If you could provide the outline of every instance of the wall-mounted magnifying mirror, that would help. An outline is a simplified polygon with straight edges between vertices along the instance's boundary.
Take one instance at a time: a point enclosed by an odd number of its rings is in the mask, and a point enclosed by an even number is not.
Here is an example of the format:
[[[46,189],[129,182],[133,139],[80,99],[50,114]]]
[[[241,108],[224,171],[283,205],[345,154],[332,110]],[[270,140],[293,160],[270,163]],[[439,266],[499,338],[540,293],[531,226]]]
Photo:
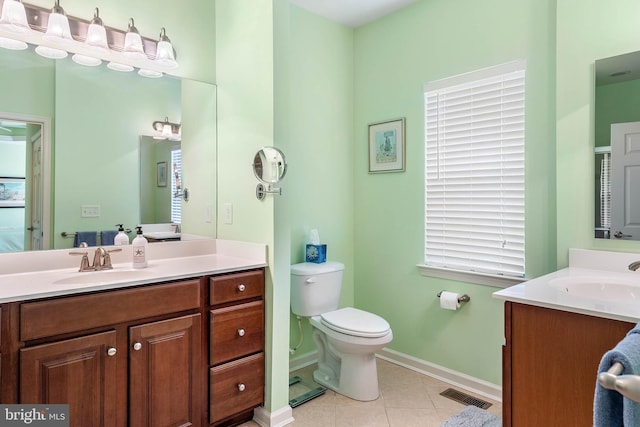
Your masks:
[[[267,194],[281,194],[281,189],[272,187],[273,184],[277,184],[286,174],[287,166],[286,160],[284,154],[278,148],[272,147],[264,147],[255,154],[253,161],[253,170],[256,177],[261,182],[256,189],[256,196],[259,200],[263,200]]]

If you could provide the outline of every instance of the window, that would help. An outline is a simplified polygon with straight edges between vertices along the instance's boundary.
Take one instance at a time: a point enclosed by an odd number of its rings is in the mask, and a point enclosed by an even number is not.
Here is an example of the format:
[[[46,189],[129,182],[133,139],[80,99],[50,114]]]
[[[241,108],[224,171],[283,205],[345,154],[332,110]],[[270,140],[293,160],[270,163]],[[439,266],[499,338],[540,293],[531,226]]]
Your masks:
[[[518,61],[426,84],[424,96],[425,106],[425,266],[439,269],[447,269],[491,276],[524,277],[524,205],[525,81],[525,62]]]
[[[181,148],[176,148],[171,151],[171,222],[177,224],[181,224],[181,202],[182,198],[181,181],[182,172],[181,161]]]

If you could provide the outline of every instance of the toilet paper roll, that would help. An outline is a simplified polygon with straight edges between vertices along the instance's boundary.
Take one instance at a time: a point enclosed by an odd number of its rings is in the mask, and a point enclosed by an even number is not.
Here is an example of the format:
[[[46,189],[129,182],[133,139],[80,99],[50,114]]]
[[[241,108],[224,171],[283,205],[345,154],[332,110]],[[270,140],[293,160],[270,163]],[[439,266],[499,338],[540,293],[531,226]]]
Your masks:
[[[461,306],[459,301],[460,295],[457,293],[445,291],[442,291],[440,297],[440,307],[444,309],[451,310],[456,310]]]

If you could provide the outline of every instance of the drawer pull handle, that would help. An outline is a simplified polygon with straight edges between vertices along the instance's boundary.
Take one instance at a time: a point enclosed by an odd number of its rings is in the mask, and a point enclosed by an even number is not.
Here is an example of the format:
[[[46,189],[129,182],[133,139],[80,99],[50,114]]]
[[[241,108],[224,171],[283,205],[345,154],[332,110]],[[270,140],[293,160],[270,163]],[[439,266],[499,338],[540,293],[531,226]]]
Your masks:
[[[246,286],[243,284],[239,284],[237,287],[238,291],[240,292],[244,292],[246,290]]]
[[[111,357],[116,355],[117,351],[117,349],[113,347],[112,347],[107,350],[107,355]]]
[[[241,329],[243,328],[237,330],[237,335],[241,337],[243,337],[245,334],[245,329]]]
[[[241,392],[245,391],[246,387],[245,384],[241,383],[237,385],[237,387],[240,392]]]
[[[141,350],[142,346],[143,345],[139,342],[135,342],[133,345],[133,349],[136,351],[137,351]]]

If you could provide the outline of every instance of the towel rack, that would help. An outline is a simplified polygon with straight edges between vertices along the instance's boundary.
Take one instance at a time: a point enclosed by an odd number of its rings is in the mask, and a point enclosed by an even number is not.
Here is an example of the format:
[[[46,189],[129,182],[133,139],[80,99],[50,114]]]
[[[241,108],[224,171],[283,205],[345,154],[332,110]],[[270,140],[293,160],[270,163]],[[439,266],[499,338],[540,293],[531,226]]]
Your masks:
[[[606,389],[615,390],[624,396],[636,402],[640,402],[640,375],[620,375],[624,369],[623,365],[616,361],[607,372],[603,372],[598,375],[598,383]]]
[[[63,231],[62,233],[61,231],[61,236],[64,237],[72,237],[76,235],[76,233],[74,232],[69,232]]]

